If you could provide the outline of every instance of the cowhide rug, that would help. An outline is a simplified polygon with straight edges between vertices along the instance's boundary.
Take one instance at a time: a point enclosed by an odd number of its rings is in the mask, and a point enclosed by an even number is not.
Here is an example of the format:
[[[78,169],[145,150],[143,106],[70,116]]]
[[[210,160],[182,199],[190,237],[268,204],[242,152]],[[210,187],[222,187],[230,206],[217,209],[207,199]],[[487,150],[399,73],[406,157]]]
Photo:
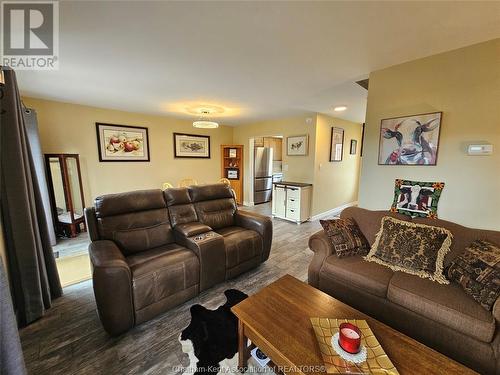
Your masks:
[[[237,369],[238,359],[238,320],[230,310],[235,305],[247,298],[246,294],[233,288],[224,292],[227,302],[214,310],[210,310],[200,305],[194,305],[190,308],[191,316],[191,322],[181,333],[179,339],[182,345],[183,352],[188,354],[190,363],[184,370],[183,374],[187,375],[224,374],[240,374]],[[250,359],[248,373],[265,373],[268,369],[261,368]]]

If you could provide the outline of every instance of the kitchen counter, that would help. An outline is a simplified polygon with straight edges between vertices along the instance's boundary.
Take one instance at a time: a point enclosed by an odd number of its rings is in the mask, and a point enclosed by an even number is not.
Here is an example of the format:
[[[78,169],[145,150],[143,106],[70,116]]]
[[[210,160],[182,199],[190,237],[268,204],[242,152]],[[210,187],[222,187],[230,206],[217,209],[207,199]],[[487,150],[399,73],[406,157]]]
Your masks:
[[[278,184],[281,185],[297,187],[305,187],[312,186],[312,184],[310,183],[292,182],[288,181],[283,181],[279,182],[273,182],[274,185]]]

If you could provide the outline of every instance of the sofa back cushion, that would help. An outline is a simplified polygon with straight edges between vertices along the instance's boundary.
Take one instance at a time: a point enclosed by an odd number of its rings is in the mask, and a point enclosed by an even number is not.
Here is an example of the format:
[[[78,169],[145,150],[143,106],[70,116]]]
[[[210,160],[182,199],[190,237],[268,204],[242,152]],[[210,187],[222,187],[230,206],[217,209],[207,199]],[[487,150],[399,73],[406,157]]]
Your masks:
[[[365,260],[372,261],[390,268],[394,271],[399,271],[407,273],[432,280],[442,284],[449,284],[443,272],[443,264],[445,255],[449,252],[452,240],[452,236],[451,232],[444,228],[415,223],[396,219],[391,217],[383,217],[380,230],[372,247]]]
[[[381,221],[384,216],[389,216],[402,220],[413,221],[411,222],[446,228],[451,232],[453,236],[450,252],[445,256],[444,267],[448,267],[454,259],[464,252],[466,247],[476,240],[486,240],[493,243],[500,244],[500,231],[495,231],[469,228],[446,220],[426,218],[414,218],[413,220],[408,216],[388,211],[374,211],[356,207],[350,207],[343,210],[341,214],[341,218],[353,218],[356,222],[370,244],[373,245],[377,233],[380,229]]]
[[[97,222],[97,227],[100,239],[115,241],[125,255],[128,255],[174,242],[174,238],[171,227],[167,208],[163,193],[159,190],[146,190],[100,196],[96,198],[94,203]]]
[[[357,224],[359,228],[371,246],[372,246],[375,241],[376,236],[380,229],[382,220],[386,215],[400,220],[409,221],[412,219],[408,216],[388,211],[374,211],[356,207],[350,207],[342,210],[340,217],[342,218],[352,218]]]
[[[171,223],[173,227],[182,224],[198,221],[198,218],[193,204],[187,188],[184,187],[180,188],[171,188],[167,189],[163,192],[169,211]]]
[[[233,193],[229,185],[223,184],[214,184],[212,185],[204,185],[188,187],[190,196],[195,208],[196,213],[200,222],[214,229],[217,229],[229,226],[233,226],[235,221],[234,216],[237,208]]]
[[[421,218],[415,218],[412,222],[442,227],[450,231],[453,235],[453,239],[451,249],[445,258],[444,266],[446,267],[450,265],[458,256],[464,252],[467,247],[477,240],[486,240],[493,243],[500,244],[500,231],[494,231],[470,228],[451,222],[439,219]]]

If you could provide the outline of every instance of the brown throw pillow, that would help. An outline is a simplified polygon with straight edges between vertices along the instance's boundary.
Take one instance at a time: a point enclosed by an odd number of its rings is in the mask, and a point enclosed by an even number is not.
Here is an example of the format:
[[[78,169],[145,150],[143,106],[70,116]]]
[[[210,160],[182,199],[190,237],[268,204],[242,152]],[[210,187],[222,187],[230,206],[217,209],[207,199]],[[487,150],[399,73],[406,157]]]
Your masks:
[[[466,293],[470,295],[486,309],[490,311],[497,298],[500,294],[500,246],[491,243],[483,240],[476,240],[464,250],[466,251],[453,261],[448,271],[448,277],[452,280],[460,284]]]
[[[381,228],[371,249],[365,260],[372,261],[390,268],[395,271],[400,271],[435,281],[442,284],[450,284],[443,274],[443,263],[445,255],[449,252],[452,240],[452,236],[451,232],[444,228],[409,222],[400,220],[387,216],[382,219]]]
[[[319,220],[326,234],[330,240],[337,256],[342,257],[357,255],[366,255],[368,252],[370,247],[368,242],[354,220],[350,218],[345,219],[325,220]]]

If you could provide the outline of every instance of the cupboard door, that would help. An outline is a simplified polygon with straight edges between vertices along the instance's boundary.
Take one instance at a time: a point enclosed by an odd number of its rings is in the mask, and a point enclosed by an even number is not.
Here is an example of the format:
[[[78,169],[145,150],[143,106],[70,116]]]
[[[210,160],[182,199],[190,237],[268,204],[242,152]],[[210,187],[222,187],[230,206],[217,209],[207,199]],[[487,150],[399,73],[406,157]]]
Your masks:
[[[273,204],[274,212],[273,212],[275,216],[281,217],[285,217],[286,211],[286,194],[285,187],[283,186],[276,185],[274,189]]]
[[[282,139],[280,138],[274,138],[274,143],[273,160],[277,161],[281,161],[282,159]]]

